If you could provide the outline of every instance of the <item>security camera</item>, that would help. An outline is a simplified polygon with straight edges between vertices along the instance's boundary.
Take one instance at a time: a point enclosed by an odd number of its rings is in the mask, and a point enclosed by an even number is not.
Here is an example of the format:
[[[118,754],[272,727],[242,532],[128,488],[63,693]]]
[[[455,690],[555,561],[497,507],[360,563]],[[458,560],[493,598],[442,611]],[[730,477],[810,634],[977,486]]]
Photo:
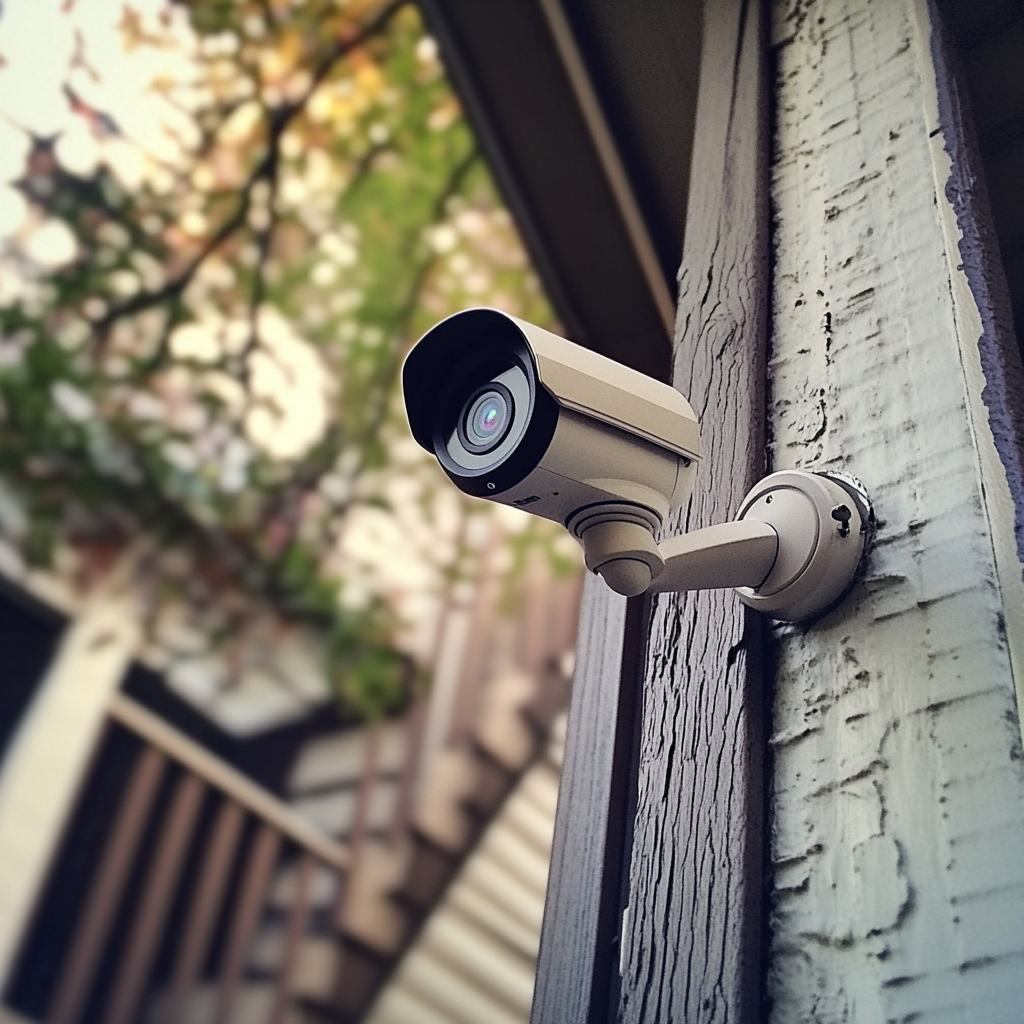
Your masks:
[[[437,457],[448,476],[463,492],[518,507],[565,525],[590,555],[613,526],[620,557],[603,559],[605,579],[620,593],[642,593],[663,567],[654,536],[669,515],[689,498],[701,450],[698,422],[688,402],[675,389],[533,325],[491,309],[471,309],[447,318],[426,334],[410,353],[403,370],[405,402],[414,439]]]
[[[862,550],[867,499],[849,494],[842,484],[813,474],[789,474],[795,479],[806,475],[815,489],[802,507],[789,496],[794,480],[763,493],[763,502],[748,501],[740,520],[659,543],[655,539],[669,515],[689,500],[701,454],[700,428],[691,406],[676,389],[528,323],[490,308],[459,312],[430,329],[409,353],[402,371],[405,403],[413,438],[437,458],[448,477],[465,493],[518,507],[563,524],[583,545],[586,564],[620,594],[727,586],[748,588],[741,598],[756,606],[765,596],[759,589],[781,574],[790,576],[779,589],[788,592],[808,565],[790,566],[796,557],[780,539],[778,509],[787,509],[798,530],[830,513],[829,500],[850,512],[841,525],[848,555],[857,554],[847,575],[852,578]],[[830,575],[829,587],[800,587],[799,617],[806,617],[809,592],[814,611],[843,590]],[[760,605],[780,619],[792,610],[785,597]]]

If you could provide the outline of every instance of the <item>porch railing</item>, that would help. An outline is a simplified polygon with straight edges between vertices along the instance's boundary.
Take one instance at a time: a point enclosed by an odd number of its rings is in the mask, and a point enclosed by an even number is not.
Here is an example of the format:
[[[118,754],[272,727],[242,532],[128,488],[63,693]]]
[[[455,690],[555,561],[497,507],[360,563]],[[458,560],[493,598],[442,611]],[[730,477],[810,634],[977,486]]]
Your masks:
[[[197,1017],[193,993],[204,976],[211,995],[204,1017],[212,1024],[226,1024],[236,1012],[250,945],[267,904],[271,880],[288,861],[294,878],[276,970],[266,981],[262,1021],[278,1024],[285,1019],[297,951],[316,911],[312,882],[319,875],[319,899],[340,900],[351,857],[346,847],[327,838],[286,805],[129,698],[118,695],[110,707],[111,726],[139,740],[102,853],[57,980],[46,1020],[52,1024],[78,1024],[84,1017],[105,1024],[127,1024],[137,1019],[158,959],[164,964],[163,993],[146,1015],[153,1024],[170,1024]],[[244,1019],[256,1021],[251,1000]]]
[[[472,595],[450,600],[441,618],[437,647],[460,636],[442,702],[437,691],[399,722],[363,729],[350,777],[341,781],[353,800],[343,823],[317,824],[123,693],[110,699],[105,729],[4,1000],[21,1013],[48,1024],[277,1024],[294,1019],[297,1009],[340,1022],[358,1019],[434,899],[439,896],[485,821],[544,742],[544,731],[567,697],[564,662],[574,643],[578,580],[558,580],[537,566],[523,580],[525,613],[512,623],[500,614],[498,587],[485,578]],[[448,795],[422,792],[432,757],[456,750],[479,779],[461,781]],[[406,865],[407,877],[391,876],[368,903],[399,922],[384,934],[367,925],[367,887],[381,886],[378,859]],[[488,703],[510,674],[531,681],[530,692],[486,722]],[[453,803],[449,811],[426,821],[423,807],[442,798]],[[417,876],[417,850],[426,850],[430,871]],[[537,742],[507,742],[525,729]],[[388,785],[394,791],[382,805],[379,796]]]

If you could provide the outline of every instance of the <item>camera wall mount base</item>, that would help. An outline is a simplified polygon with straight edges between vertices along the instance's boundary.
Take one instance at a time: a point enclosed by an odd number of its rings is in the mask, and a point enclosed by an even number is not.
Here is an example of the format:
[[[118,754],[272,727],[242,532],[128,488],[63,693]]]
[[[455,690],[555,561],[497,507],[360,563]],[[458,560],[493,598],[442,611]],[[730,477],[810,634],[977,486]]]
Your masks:
[[[864,553],[872,512],[869,499],[861,484],[850,476],[793,470],[774,473],[763,479],[745,496],[735,521],[705,528],[657,544],[648,529],[638,523],[611,520],[595,524],[582,534],[588,568],[601,574],[612,589],[627,596],[714,588],[735,587],[742,602],[779,620],[798,621],[816,617],[836,603],[852,583]]]

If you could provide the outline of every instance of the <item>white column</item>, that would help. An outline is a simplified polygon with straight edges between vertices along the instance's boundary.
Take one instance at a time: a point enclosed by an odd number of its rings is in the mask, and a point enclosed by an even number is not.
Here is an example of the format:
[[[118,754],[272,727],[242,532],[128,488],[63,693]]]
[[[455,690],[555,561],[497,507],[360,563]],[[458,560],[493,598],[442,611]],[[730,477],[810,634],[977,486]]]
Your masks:
[[[83,778],[105,717],[108,700],[122,679],[138,641],[138,617],[129,601],[102,595],[88,604],[68,629],[9,750],[0,777],[0,990],[6,982]]]
[[[986,383],[978,352],[981,320],[957,251],[959,231],[943,190],[950,166],[938,117],[927,7],[912,0],[851,0],[812,4],[774,0],[773,44],[777,54],[777,118],[772,196],[776,219],[769,407],[773,468],[843,469],[861,478],[874,499],[880,524],[865,578],[845,605],[811,628],[778,628],[771,847],[774,870],[769,985],[775,1022],[962,1021],[971,1024],[1022,1019],[1024,1003],[1024,778],[1014,672],[1024,675],[1024,589],[1013,537],[1013,507],[981,395]]]

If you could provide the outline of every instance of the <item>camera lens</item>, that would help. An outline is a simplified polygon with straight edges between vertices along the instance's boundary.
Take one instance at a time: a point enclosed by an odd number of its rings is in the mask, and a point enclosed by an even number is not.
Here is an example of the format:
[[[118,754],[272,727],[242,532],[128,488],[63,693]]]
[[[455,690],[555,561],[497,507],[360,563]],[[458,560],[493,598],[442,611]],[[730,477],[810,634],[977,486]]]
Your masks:
[[[459,419],[460,435],[465,446],[472,452],[480,454],[490,451],[499,445],[507,434],[513,418],[514,406],[512,396],[508,389],[498,382],[492,381],[473,392],[464,404]]]
[[[467,432],[473,441],[480,444],[487,444],[497,436],[505,423],[508,413],[507,405],[503,397],[496,392],[491,391],[478,398],[467,416]]]

